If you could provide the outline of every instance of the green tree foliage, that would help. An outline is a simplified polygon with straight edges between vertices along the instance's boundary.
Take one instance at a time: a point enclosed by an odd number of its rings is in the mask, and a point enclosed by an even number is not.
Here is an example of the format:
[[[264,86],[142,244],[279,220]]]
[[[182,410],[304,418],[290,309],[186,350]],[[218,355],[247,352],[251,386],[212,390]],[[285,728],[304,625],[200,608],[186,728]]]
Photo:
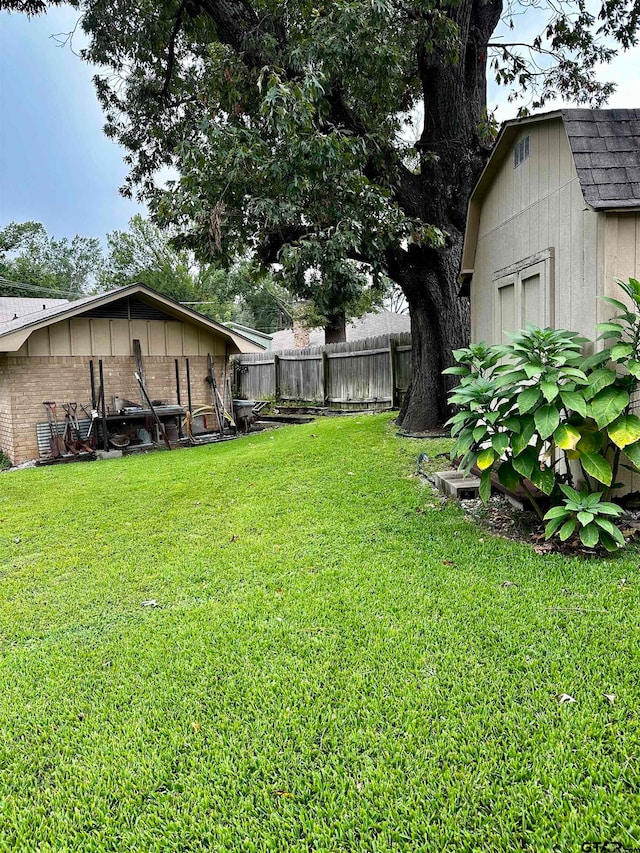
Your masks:
[[[42,292],[50,291],[58,293],[65,298],[74,298],[90,291],[96,284],[102,265],[102,252],[99,239],[76,236],[70,240],[63,238],[58,240],[49,236],[41,223],[27,222],[23,223],[11,223],[0,231],[0,276],[8,281],[0,282],[0,291],[5,294],[34,295],[35,291],[28,291],[11,286],[8,282],[12,281],[42,288]]]
[[[192,251],[186,248],[176,248],[168,235],[152,222],[138,214],[131,219],[128,231],[114,231],[107,236],[108,255],[100,275],[100,287],[110,289],[138,281],[221,322],[234,321],[266,331],[282,328],[282,316],[289,297],[273,280],[271,276],[245,262],[237,262],[227,271],[210,264],[199,262]]]
[[[634,413],[632,401],[640,388],[640,282],[634,279],[619,283],[630,304],[608,297],[602,299],[621,312],[610,321],[599,324],[602,339],[614,341],[612,346],[585,358],[580,347],[587,341],[571,331],[530,327],[513,335],[511,345],[488,347],[482,343],[456,351],[458,366],[446,369],[448,374],[460,377],[460,384],[451,395],[450,401],[461,408],[449,421],[455,441],[451,457],[461,457],[460,469],[468,473],[474,465],[481,471],[480,496],[486,500],[491,492],[491,476],[494,471],[504,486],[513,489],[519,485],[527,492],[541,519],[544,515],[531,489],[531,484],[551,498],[553,507],[545,516],[548,537],[557,535],[564,540],[577,532],[587,548],[600,544],[612,551],[625,542],[611,520],[621,512],[607,500],[621,484],[617,481],[621,466],[635,472],[640,472],[640,418]]]
[[[502,0],[333,0],[329,2],[258,0],[168,0],[164,3],[74,0],[91,43],[83,55],[104,69],[96,78],[97,92],[105,111],[107,134],[125,147],[131,169],[127,189],[142,195],[160,221],[171,224],[203,259],[225,262],[251,250],[265,262],[279,262],[292,287],[307,289],[309,269],[317,273],[314,281],[349,298],[354,285],[367,286],[383,272],[403,288],[412,316],[414,374],[401,419],[406,430],[433,426],[446,412],[446,389],[440,373],[468,337],[468,305],[458,297],[457,281],[468,198],[488,158],[493,128],[486,110],[486,72],[515,93],[529,93],[531,106],[538,107],[556,93],[580,102],[601,103],[612,87],[596,82],[596,68],[621,47],[635,42],[638,23],[637,4],[623,0],[602,0],[593,14],[584,2],[507,3]],[[420,108],[423,119],[415,140],[407,137],[407,118]],[[158,187],[157,174],[169,165],[180,175],[169,187]],[[541,30],[528,40],[530,15],[532,7]]]

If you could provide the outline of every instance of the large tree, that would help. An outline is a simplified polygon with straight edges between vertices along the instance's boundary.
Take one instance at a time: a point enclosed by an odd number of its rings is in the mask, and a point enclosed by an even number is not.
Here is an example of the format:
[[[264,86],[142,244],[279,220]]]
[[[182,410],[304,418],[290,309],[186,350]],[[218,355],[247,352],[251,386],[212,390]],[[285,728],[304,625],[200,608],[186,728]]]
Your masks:
[[[577,102],[601,103],[612,89],[595,81],[596,66],[611,58],[616,43],[625,47],[635,42],[639,13],[638,0],[605,0],[593,13],[584,1],[522,0],[519,6],[498,0],[286,0],[167,0],[163,3],[116,0],[103,3],[75,0],[91,43],[84,56],[107,69],[95,79],[106,116],[106,132],[126,147],[131,168],[128,189],[147,199],[159,221],[172,224],[200,254],[230,259],[239,248],[252,250],[266,262],[278,262],[293,285],[303,290],[312,272],[322,283],[348,289],[386,274],[403,288],[410,310],[413,336],[413,375],[401,420],[407,431],[421,430],[437,424],[445,415],[446,395],[440,371],[452,361],[451,350],[467,342],[469,304],[458,296],[457,280],[468,197],[488,157],[493,131],[486,109],[487,67],[504,86],[531,92],[530,106],[539,107],[556,92]],[[158,170],[173,165],[180,177],[164,190],[156,185]],[[424,118],[415,140],[406,135],[407,118],[419,109]],[[37,0],[4,0],[7,4],[37,8]],[[530,17],[540,30],[531,32]],[[506,36],[498,37],[506,19]]]
[[[0,276],[6,281],[0,282],[0,292],[24,295],[37,295],[37,291],[43,294],[58,294],[64,298],[76,298],[90,291],[96,284],[103,260],[100,242],[97,238],[82,237],[77,235],[70,240],[66,238],[57,239],[49,235],[43,225],[37,222],[10,223],[0,230]],[[24,289],[24,283],[34,290]]]
[[[162,230],[151,221],[137,214],[130,220],[128,231],[117,230],[107,235],[108,255],[99,275],[99,284],[102,289],[110,289],[136,282],[141,282],[221,322],[236,321],[269,332],[282,328],[282,317],[290,300],[289,294],[274,282],[272,276],[244,261],[237,261],[227,270],[198,260],[188,248],[176,248],[167,232]]]

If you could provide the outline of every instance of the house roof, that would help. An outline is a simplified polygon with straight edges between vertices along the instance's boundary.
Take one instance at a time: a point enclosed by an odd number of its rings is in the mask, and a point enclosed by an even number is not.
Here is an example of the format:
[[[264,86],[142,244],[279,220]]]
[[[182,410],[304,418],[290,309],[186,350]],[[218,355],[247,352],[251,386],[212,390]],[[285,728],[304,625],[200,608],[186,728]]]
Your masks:
[[[640,208],[640,109],[562,109],[536,115],[513,119],[503,123],[487,163],[472,193],[469,204],[460,278],[462,282],[468,282],[473,272],[480,213],[480,202],[490,186],[523,126],[549,120],[562,120],[567,135],[585,202],[598,211]],[[468,289],[464,285],[462,295],[468,295]]]
[[[348,342],[389,334],[396,334],[410,331],[410,318],[408,314],[399,314],[385,310],[370,312],[346,325],[346,338]],[[287,329],[272,334],[272,350],[277,351],[295,348],[293,329]],[[309,341],[309,346],[323,346],[325,342],[324,328],[315,328],[310,330]]]
[[[64,304],[68,304],[69,300],[65,299],[51,299],[44,297],[23,297],[10,296],[6,297],[0,297],[0,328],[6,323],[18,318],[44,310],[56,306]]]
[[[232,321],[228,321],[223,324],[233,331],[237,331],[244,336],[249,339],[256,342],[265,348],[269,349],[271,345],[272,335]]]
[[[640,109],[573,109],[562,111],[562,116],[574,159],[576,169],[585,200],[593,208],[599,210],[640,207]]]
[[[91,309],[101,307],[129,296],[135,296],[152,305],[161,309],[178,320],[187,321],[214,332],[233,344],[240,353],[260,351],[265,348],[261,345],[197,312],[142,284],[132,284],[108,292],[88,296],[69,302],[54,300],[48,302],[61,302],[41,310],[32,312],[4,322],[0,322],[0,352],[15,352],[20,348],[32,332],[60,321],[81,315]],[[48,300],[38,300],[42,305]]]

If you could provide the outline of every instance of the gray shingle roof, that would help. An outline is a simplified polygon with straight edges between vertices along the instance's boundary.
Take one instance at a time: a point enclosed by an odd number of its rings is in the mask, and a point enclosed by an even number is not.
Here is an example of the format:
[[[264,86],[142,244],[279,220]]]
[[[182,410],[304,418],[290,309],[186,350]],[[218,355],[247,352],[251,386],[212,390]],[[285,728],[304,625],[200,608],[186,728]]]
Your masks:
[[[595,209],[629,208],[640,207],[640,109],[569,109],[561,111],[585,201]]]
[[[114,290],[84,297],[70,302],[63,301],[59,304],[53,304],[59,300],[37,300],[42,304],[48,302],[52,306],[3,322],[0,318],[0,339],[12,334],[49,324],[61,319],[79,314],[95,305],[112,302],[124,296],[143,295],[157,301],[177,312],[178,318],[182,315],[216,331],[233,342],[241,352],[252,352],[254,346],[264,349],[263,345],[257,343],[188,307],[182,305],[169,297],[141,284],[131,284]],[[2,340],[0,340],[0,352],[4,352]],[[250,344],[250,348],[246,348],[246,344]]]
[[[51,299],[47,297],[40,297],[34,298],[9,296],[11,297],[0,297],[0,327],[16,318],[21,318],[63,304],[68,304],[68,300],[64,299]]]

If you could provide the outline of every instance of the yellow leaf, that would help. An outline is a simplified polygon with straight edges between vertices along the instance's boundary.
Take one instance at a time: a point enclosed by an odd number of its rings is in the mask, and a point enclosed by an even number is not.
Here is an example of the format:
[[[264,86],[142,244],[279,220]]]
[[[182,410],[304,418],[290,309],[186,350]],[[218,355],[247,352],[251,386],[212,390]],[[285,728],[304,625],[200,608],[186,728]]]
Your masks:
[[[486,448],[479,453],[476,464],[481,471],[490,468],[495,460],[496,456],[495,451],[491,448]]]

